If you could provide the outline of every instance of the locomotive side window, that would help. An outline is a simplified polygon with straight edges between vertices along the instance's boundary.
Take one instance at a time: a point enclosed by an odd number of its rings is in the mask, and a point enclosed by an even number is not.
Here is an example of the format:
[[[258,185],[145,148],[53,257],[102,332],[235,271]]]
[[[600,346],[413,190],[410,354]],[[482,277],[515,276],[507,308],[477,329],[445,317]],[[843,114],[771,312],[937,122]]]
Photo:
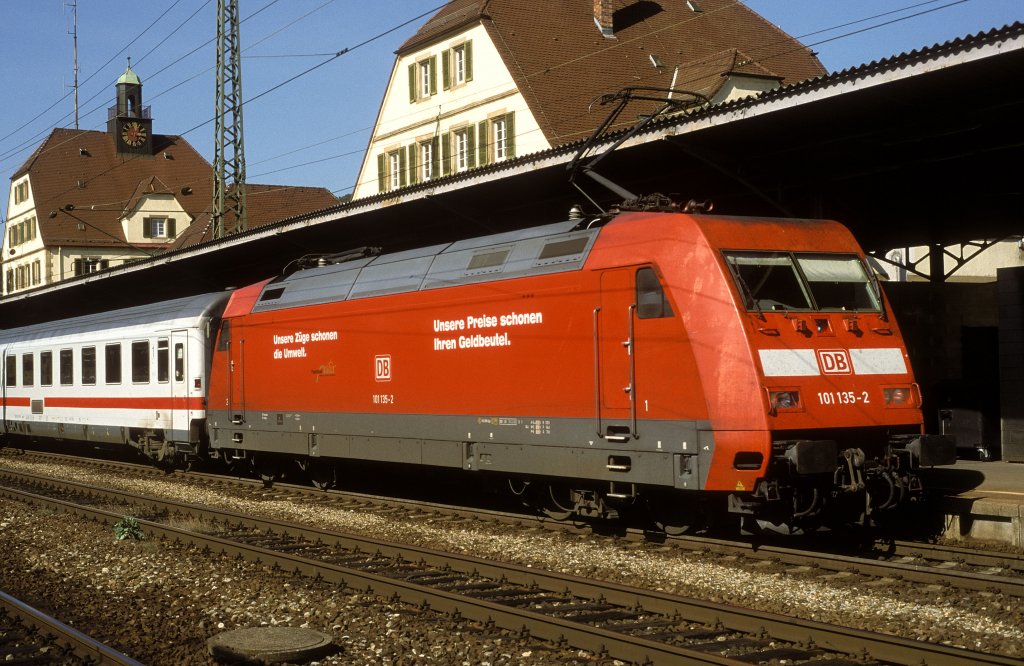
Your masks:
[[[60,381],[61,385],[67,386],[73,384],[73,350],[69,349],[62,349],[59,353],[59,367]]]
[[[150,345],[149,341],[136,341],[132,343],[131,351],[132,355],[132,381],[135,383],[148,383],[150,379]]]
[[[114,343],[105,345],[105,382],[108,384],[121,384],[121,347],[120,343]]]
[[[169,379],[169,343],[167,338],[160,338],[157,342],[157,382],[167,382]]]
[[[808,283],[811,294],[819,310],[840,310],[844,311],[879,310],[879,305],[877,295],[860,259],[854,255],[796,255],[799,266]]]
[[[636,292],[637,314],[640,319],[667,318],[673,316],[673,311],[655,271],[651,268],[647,267],[638,270],[636,276]]]
[[[30,387],[34,385],[34,354],[22,354],[22,382],[23,386]]]
[[[17,378],[17,373],[16,358],[13,354],[6,357],[5,386],[12,387],[16,386]]]
[[[96,348],[91,346],[81,348],[82,382],[85,385],[94,385],[96,382]]]
[[[45,351],[40,353],[40,386],[52,386],[53,378],[53,356],[52,351]]]

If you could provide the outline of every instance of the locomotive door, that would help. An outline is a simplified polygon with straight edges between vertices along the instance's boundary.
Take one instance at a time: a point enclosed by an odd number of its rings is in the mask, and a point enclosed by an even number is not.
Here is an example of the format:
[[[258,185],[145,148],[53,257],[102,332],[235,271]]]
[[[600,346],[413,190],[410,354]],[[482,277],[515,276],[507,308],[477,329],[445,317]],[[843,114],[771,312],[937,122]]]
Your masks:
[[[170,340],[171,362],[171,374],[170,378],[172,406],[172,429],[175,437],[182,441],[189,441],[189,430],[192,415],[190,410],[187,355],[188,351],[188,330],[176,330],[171,332]]]
[[[229,412],[232,423],[239,424],[244,423],[245,419],[244,363],[244,340],[238,335],[242,331],[236,330],[231,331],[228,346],[228,355]],[[226,321],[225,327],[231,323]]]
[[[635,268],[608,270],[601,274],[601,306],[595,312],[595,328],[596,402],[599,433],[612,441],[626,441],[629,435],[635,433],[635,408],[633,320],[636,308],[634,282]]]

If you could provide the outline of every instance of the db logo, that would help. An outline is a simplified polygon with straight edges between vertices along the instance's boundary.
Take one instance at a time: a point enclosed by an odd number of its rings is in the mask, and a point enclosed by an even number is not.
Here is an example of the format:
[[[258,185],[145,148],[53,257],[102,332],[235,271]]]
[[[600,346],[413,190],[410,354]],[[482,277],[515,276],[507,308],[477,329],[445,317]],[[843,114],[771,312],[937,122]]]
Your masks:
[[[817,355],[819,364],[824,374],[852,374],[852,366],[848,352],[845,350],[818,350]]]
[[[375,357],[375,379],[379,382],[386,382],[391,381],[392,375],[391,355],[379,355]]]

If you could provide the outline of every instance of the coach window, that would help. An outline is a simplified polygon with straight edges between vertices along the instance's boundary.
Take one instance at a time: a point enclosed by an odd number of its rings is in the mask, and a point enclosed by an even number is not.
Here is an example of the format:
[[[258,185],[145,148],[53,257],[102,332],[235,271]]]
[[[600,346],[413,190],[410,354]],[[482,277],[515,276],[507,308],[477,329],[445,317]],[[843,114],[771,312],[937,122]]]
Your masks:
[[[149,341],[136,341],[132,343],[132,381],[135,383],[148,383],[150,379],[150,346]]]
[[[169,343],[167,338],[160,338],[157,342],[157,382],[167,382],[169,378]]]
[[[53,374],[53,366],[52,351],[45,351],[40,353],[40,386],[52,386]]]
[[[13,354],[6,357],[6,362],[5,385],[9,387],[16,386],[17,374],[16,358]]]
[[[673,311],[655,271],[651,268],[646,267],[638,270],[636,276],[637,315],[641,319],[666,318],[673,316]]]
[[[180,382],[184,380],[184,347],[183,343],[176,343],[174,349],[174,357],[175,379],[176,382]]]
[[[59,353],[59,365],[60,383],[65,386],[73,384],[73,350],[69,349],[62,349]]]
[[[23,386],[29,387],[34,385],[34,354],[22,354],[22,382]]]
[[[120,343],[114,343],[105,345],[105,382],[108,384],[121,384],[121,347]]]
[[[96,382],[96,347],[82,347],[81,352],[82,382],[85,385],[94,385]]]

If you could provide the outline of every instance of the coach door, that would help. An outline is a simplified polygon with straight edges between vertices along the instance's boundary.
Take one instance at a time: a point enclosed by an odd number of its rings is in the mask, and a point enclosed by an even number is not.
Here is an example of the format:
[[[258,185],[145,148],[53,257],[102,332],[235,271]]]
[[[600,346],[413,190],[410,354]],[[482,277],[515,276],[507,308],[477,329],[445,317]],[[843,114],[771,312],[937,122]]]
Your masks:
[[[170,379],[172,398],[172,428],[176,437],[183,441],[188,441],[188,435],[191,419],[189,395],[188,330],[177,330],[171,332],[170,345]]]
[[[596,377],[595,399],[599,433],[611,441],[627,441],[636,431],[634,345],[633,324],[636,306],[634,300],[634,268],[607,271],[601,274],[601,294],[600,307],[594,310],[595,373]]]

